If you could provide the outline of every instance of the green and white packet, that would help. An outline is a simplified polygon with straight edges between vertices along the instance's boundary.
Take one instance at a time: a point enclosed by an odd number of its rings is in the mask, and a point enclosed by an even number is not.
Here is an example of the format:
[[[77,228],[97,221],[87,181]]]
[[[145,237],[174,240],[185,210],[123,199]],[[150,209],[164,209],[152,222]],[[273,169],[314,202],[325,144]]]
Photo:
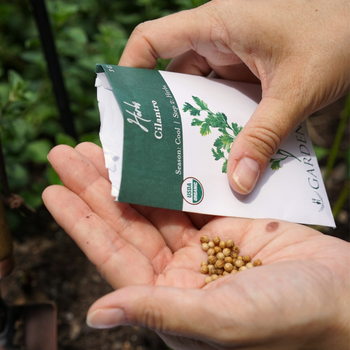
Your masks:
[[[101,120],[100,137],[112,187],[112,195],[120,202],[206,214],[252,218],[272,218],[307,224],[336,227],[319,167],[305,123],[301,123],[283,143],[266,170],[253,192],[247,196],[234,193],[230,187],[225,169],[230,148],[236,136],[254,112],[261,98],[261,88],[257,85],[162,71],[97,64],[96,69],[96,87]]]

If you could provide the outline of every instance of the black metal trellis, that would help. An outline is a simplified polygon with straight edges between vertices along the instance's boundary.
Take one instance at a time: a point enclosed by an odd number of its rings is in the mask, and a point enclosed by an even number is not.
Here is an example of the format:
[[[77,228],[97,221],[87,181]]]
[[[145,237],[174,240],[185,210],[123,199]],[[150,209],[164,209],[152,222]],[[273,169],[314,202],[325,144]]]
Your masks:
[[[49,73],[53,86],[62,125],[66,133],[76,139],[77,137],[74,125],[71,111],[69,105],[69,101],[62,74],[61,68],[59,62],[54,40],[44,0],[31,0],[32,7],[39,33]]]

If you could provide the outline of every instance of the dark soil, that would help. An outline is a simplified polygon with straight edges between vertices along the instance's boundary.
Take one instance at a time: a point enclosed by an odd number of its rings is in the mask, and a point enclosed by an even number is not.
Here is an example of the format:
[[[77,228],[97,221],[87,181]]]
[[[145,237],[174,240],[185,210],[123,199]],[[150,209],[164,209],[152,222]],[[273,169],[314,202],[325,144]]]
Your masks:
[[[107,293],[111,292],[112,288],[102,279],[94,267],[71,239],[53,220],[45,208],[41,208],[34,217],[26,219],[19,230],[13,233],[15,237],[14,244],[14,251],[16,266],[11,275],[1,281],[2,298],[10,305],[51,300],[56,303],[58,310],[58,348],[66,350],[154,350],[169,349],[155,333],[139,327],[121,327],[109,330],[95,330],[88,327],[85,322],[86,313],[90,305],[96,300]],[[308,124],[311,136],[315,144],[322,147],[331,148],[339,121],[340,111],[344,105],[344,98],[326,109],[309,118]],[[337,160],[327,185],[328,194],[332,205],[334,205],[345,185],[345,174],[347,170],[346,157],[342,157]],[[337,229],[321,229],[325,233],[349,241],[349,201],[346,202],[336,219]],[[343,153],[349,146],[349,130],[348,127],[340,147]],[[323,169],[326,161],[320,161],[320,165]]]

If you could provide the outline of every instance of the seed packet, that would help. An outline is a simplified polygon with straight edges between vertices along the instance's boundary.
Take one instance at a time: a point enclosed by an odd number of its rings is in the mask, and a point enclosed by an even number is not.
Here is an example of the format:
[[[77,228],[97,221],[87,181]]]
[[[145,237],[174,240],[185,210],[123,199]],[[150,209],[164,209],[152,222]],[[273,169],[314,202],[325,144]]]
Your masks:
[[[307,224],[335,226],[326,191],[305,123],[301,123],[280,146],[253,192],[245,197],[232,191],[228,181],[226,170],[228,155],[233,142],[255,110],[261,98],[261,89],[259,85],[223,80],[170,72],[97,64],[96,69],[96,87],[101,120],[100,137],[112,187],[112,195],[117,201],[148,206],[206,214],[252,218],[272,218]]]

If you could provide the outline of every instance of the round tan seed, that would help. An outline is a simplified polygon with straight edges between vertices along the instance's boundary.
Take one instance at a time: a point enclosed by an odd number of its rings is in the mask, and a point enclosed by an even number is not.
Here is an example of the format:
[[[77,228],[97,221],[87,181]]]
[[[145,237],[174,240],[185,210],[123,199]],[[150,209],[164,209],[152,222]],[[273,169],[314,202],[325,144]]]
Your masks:
[[[226,242],[226,247],[229,248],[230,248],[234,247],[234,241],[232,239],[228,239]]]

